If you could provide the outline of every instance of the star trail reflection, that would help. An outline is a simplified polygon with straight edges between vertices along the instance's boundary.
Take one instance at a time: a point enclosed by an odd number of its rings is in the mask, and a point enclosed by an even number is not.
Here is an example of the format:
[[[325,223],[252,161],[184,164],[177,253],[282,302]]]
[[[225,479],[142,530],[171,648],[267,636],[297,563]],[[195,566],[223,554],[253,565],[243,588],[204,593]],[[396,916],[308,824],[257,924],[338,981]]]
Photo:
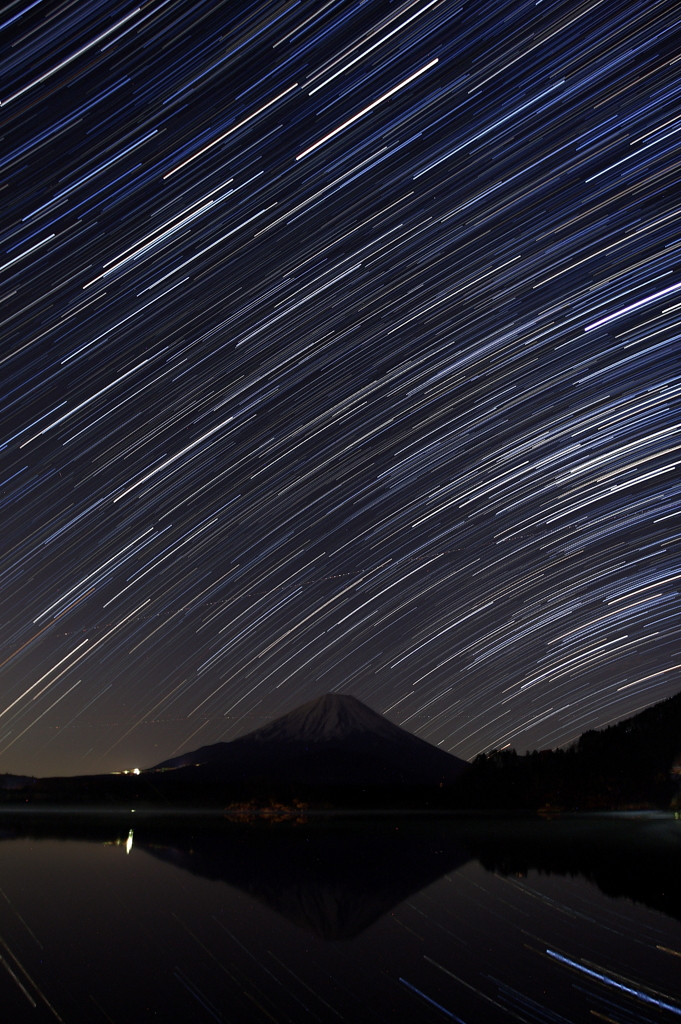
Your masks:
[[[154,762],[199,734],[202,744],[231,737],[328,690],[351,693],[429,740],[466,758],[492,746],[550,747],[633,712],[678,690],[680,238],[678,10],[667,2],[403,2],[125,3],[89,0],[74,6],[46,2],[5,6],[0,81],[2,224],[0,257],[3,655],[0,715],[0,768],[10,771],[81,772]]]

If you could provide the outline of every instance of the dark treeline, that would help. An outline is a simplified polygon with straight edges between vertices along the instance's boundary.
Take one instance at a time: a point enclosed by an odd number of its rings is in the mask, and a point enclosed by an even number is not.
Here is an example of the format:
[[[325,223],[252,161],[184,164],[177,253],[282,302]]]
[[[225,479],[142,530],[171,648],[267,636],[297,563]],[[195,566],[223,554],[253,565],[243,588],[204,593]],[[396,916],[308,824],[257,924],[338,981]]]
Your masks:
[[[596,810],[647,807],[668,808],[679,803],[681,743],[681,692],[630,718],[599,731],[594,730],[584,733],[576,744],[566,749],[535,751],[521,756],[512,750],[491,751],[477,757],[457,788],[456,804],[470,808],[535,809],[543,806],[579,810]]]

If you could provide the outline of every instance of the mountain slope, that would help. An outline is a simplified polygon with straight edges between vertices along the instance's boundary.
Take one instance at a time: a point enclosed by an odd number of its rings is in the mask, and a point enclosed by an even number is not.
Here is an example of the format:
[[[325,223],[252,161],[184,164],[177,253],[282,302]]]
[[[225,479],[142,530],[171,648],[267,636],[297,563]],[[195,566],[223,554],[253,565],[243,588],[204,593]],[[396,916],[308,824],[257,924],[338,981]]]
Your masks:
[[[437,748],[395,725],[352,696],[328,694],[296,709],[264,727],[232,741],[207,746],[161,763],[148,771],[184,771],[201,778],[222,778],[241,781],[251,778],[271,778],[278,781],[341,785],[373,785],[377,784],[436,785],[452,783],[467,766],[466,762]]]

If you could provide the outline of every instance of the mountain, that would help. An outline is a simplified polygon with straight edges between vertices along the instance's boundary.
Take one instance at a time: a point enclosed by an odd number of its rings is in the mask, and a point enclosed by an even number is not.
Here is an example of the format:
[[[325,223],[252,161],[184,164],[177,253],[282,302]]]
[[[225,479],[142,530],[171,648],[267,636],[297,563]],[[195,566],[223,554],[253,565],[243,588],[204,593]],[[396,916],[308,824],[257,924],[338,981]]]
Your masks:
[[[451,784],[469,764],[432,745],[390,722],[355,698],[347,695],[328,694],[303,705],[269,724],[235,740],[210,745],[163,762],[142,773],[170,771],[202,779],[222,779],[242,782],[248,779],[271,779],[279,783],[326,785],[398,785],[437,786]]]

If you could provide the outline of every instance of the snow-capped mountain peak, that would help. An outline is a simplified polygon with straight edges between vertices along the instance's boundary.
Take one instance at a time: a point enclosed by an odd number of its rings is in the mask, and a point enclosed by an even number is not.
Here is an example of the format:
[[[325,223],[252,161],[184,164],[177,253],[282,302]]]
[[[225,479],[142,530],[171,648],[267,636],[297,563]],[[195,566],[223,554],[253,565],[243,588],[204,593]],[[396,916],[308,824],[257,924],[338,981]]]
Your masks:
[[[381,735],[387,738],[394,738],[396,731],[402,732],[396,726],[352,696],[329,693],[299,707],[271,723],[249,734],[249,738],[261,742],[276,740],[319,742],[343,738],[353,733],[369,733]]]

